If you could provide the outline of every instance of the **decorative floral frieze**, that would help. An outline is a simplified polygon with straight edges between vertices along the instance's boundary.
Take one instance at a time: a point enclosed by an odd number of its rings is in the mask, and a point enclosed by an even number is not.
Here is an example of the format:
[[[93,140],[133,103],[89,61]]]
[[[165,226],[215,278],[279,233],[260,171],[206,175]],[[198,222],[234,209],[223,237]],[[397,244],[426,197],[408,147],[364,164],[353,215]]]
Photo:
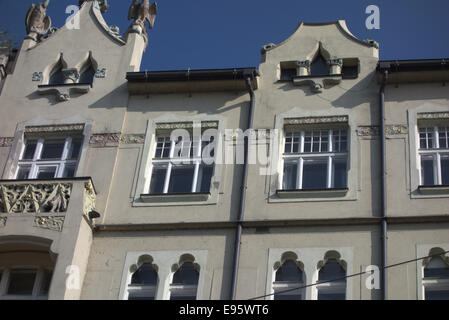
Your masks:
[[[336,59],[331,59],[327,60],[327,64],[330,66],[336,65],[341,67],[342,65],[343,67],[343,59],[338,58]]]
[[[52,184],[26,184],[0,185],[0,212],[5,213],[34,213],[49,212],[53,213],[66,212],[70,197],[72,188],[72,184]]]
[[[0,137],[0,147],[11,147],[13,143],[14,139],[13,137]]]
[[[5,227],[7,219],[7,217],[0,217],[0,228],[3,227]]]
[[[34,227],[36,227],[60,232],[62,231],[65,218],[64,216],[40,216],[34,218]]]
[[[156,124],[156,129],[160,130],[164,130],[185,129],[191,129],[195,127],[208,128],[218,128],[218,121],[207,121],[203,122],[187,122],[179,123],[181,122],[167,123],[160,123]]]
[[[103,69],[97,69],[95,73],[95,78],[105,78],[106,76],[107,69],[105,68],[101,68]]]
[[[313,124],[334,123],[347,123],[348,121],[348,116],[329,116],[327,117],[311,117],[297,118],[293,118],[285,119],[284,122],[285,125],[294,125]]]
[[[90,212],[95,209],[95,204],[96,194],[92,184],[91,181],[89,181],[85,183],[85,185],[83,199],[83,210],[84,214],[88,217]]]
[[[140,144],[144,143],[145,139],[145,135],[143,134],[125,134],[127,135],[122,135],[121,139],[120,137],[120,142],[126,144]]]
[[[356,131],[358,137],[359,136],[379,136],[380,134],[380,130],[379,126],[359,126]]]
[[[84,129],[84,124],[72,124],[70,125],[63,125],[41,126],[31,126],[25,127],[25,133],[53,133],[66,132],[83,131]]]
[[[104,133],[100,134],[93,134],[90,139],[88,144],[92,147],[103,147],[114,146],[118,146],[120,139],[120,133]]]
[[[388,135],[408,134],[408,129],[407,125],[387,125],[385,128],[385,133]]]
[[[417,117],[419,121],[420,120],[425,120],[444,119],[449,119],[449,112],[433,112],[431,113],[418,113]]]

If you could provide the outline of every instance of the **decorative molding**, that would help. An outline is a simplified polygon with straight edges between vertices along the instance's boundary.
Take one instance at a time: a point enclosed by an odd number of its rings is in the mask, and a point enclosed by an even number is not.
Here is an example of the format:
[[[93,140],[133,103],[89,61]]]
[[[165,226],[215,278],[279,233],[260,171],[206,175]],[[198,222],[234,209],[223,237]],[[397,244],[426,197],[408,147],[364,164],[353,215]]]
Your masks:
[[[13,143],[14,139],[13,137],[0,137],[0,147],[11,147]]]
[[[95,73],[95,78],[104,78],[106,77],[107,69],[105,68],[101,68],[103,69],[97,69]]]
[[[359,126],[356,130],[357,136],[379,136],[380,134],[380,127],[378,126]]]
[[[64,216],[40,216],[34,218],[34,227],[36,227],[60,232],[62,231],[65,218]]]
[[[103,133],[99,134],[93,134],[90,139],[88,144],[92,147],[101,147],[118,146],[120,139],[120,133]]]
[[[262,50],[261,48],[261,53],[264,54],[269,50],[276,47],[276,44],[272,43],[267,44],[263,45]]]
[[[168,130],[181,129],[185,129],[200,128],[204,129],[211,128],[218,128],[218,121],[205,121],[200,123],[198,122],[185,122],[163,123],[157,123],[156,126],[156,130]]]
[[[336,65],[342,67],[343,65],[343,59],[338,58],[336,59],[331,59],[327,60],[327,64],[330,66]]]
[[[39,85],[37,90],[39,94],[43,95],[48,94],[54,94],[60,102],[65,101],[70,101],[72,93],[77,93],[84,94],[90,92],[91,84],[69,83],[71,84],[51,85]]]
[[[363,40],[363,42],[377,49],[379,49],[379,44],[376,40],[370,39],[367,39]]]
[[[0,185],[0,212],[5,213],[32,213],[49,212],[53,213],[66,212],[71,194],[72,188],[72,184],[69,183],[65,184],[49,184],[22,184]]]
[[[418,120],[427,120],[444,119],[449,120],[449,112],[433,112],[429,113],[418,113],[417,116]]]
[[[110,27],[109,25],[109,32],[112,36],[116,37],[120,37],[120,30],[118,26],[111,25]]]
[[[388,135],[408,134],[408,126],[406,125],[388,125],[386,126],[385,127],[385,133]]]
[[[81,131],[81,133],[84,129],[84,124],[72,124],[68,125],[63,125],[41,126],[31,126],[25,127],[25,133],[55,133],[68,132]]]
[[[127,144],[143,144],[145,140],[145,134],[125,134],[127,135],[122,135],[120,139],[120,143]]]
[[[312,92],[317,93],[321,93],[323,89],[324,89],[326,85],[335,85],[341,83],[342,79],[342,77],[339,73],[338,75],[331,75],[320,77],[301,76],[299,77],[293,78],[293,84],[297,86],[310,86]]]
[[[5,227],[7,221],[7,217],[0,217],[0,228],[3,227]]]
[[[34,72],[32,75],[32,81],[42,81],[43,77],[43,73],[41,72]]]
[[[71,80],[73,84],[74,82],[76,84],[80,77],[80,75],[77,69],[75,68],[70,68],[66,69],[63,69],[61,70],[65,80]]]
[[[289,118],[284,120],[284,125],[296,125],[313,124],[334,123],[347,123],[348,121],[348,116],[330,116],[326,117],[315,117],[293,118]]]

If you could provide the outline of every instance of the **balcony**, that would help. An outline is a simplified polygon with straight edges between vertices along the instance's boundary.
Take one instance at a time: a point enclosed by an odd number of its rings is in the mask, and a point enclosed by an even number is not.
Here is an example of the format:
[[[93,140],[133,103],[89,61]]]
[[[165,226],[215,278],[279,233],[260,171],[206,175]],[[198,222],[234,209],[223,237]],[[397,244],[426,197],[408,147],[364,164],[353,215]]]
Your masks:
[[[90,213],[94,210],[96,194],[91,178],[86,177],[84,178],[58,179],[44,180],[0,180],[0,234],[3,234],[2,229],[6,228],[10,222],[16,224],[15,229],[20,227],[20,230],[25,230],[29,228],[31,223],[32,228],[38,228],[61,232],[68,214],[82,215],[91,226],[93,225]],[[12,232],[11,228],[7,228]]]

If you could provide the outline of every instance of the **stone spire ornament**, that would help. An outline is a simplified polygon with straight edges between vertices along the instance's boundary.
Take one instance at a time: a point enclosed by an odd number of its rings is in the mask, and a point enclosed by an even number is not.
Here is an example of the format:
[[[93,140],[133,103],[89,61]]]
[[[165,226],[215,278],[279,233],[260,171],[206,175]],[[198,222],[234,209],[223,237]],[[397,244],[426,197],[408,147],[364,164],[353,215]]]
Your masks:
[[[129,32],[143,34],[147,37],[146,25],[146,21],[148,21],[150,30],[153,28],[155,19],[157,14],[157,3],[155,2],[150,6],[150,0],[143,0],[140,4],[138,0],[134,0],[130,7],[128,15],[128,20],[134,19],[134,21],[129,28]]]
[[[49,4],[51,0],[46,0],[44,3],[32,4],[27,13],[25,21],[27,34],[26,38],[31,39],[37,42],[41,39],[43,35],[47,34],[51,27],[51,20],[49,16],[46,16],[46,11]]]

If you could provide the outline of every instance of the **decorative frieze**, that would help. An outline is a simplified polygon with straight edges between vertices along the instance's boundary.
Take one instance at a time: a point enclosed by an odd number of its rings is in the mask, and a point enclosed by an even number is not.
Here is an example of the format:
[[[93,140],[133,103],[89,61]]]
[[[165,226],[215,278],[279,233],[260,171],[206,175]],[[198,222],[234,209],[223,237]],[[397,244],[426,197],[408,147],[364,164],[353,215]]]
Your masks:
[[[14,139],[13,137],[0,137],[0,147],[11,147],[13,143]]]
[[[120,139],[120,143],[127,144],[143,144],[145,140],[145,134],[125,134],[127,135],[122,135]]]
[[[418,113],[417,116],[418,120],[434,120],[445,119],[449,119],[449,111],[447,112],[440,112],[422,113]]]
[[[336,65],[342,67],[343,65],[343,59],[338,58],[336,59],[331,59],[327,60],[327,64],[330,66],[332,66]]]
[[[356,131],[357,132],[357,136],[379,136],[380,134],[380,127],[378,126],[359,126]],[[385,134],[388,135],[395,135],[406,134],[408,133],[408,129],[407,125],[388,125],[386,126],[385,127]]]
[[[90,139],[88,144],[92,147],[101,147],[118,146],[120,139],[120,133],[104,133],[100,134],[93,134]]]
[[[25,127],[25,133],[53,133],[70,132],[81,131],[81,133],[84,129],[84,124],[73,124],[69,125],[63,125],[41,126],[31,126]]]
[[[40,216],[34,218],[34,227],[36,227],[60,232],[62,231],[65,218],[64,216]]]
[[[159,130],[166,130],[185,129],[200,128],[204,129],[211,128],[218,128],[218,121],[206,121],[202,122],[184,122],[164,123],[160,123],[156,124],[156,129]]]
[[[105,78],[106,76],[107,69],[105,68],[101,68],[103,69],[97,69],[95,73],[95,78]]]
[[[380,134],[380,127],[378,126],[359,126],[356,130],[357,136],[379,136]]]
[[[0,228],[5,227],[7,219],[7,217],[0,217]]]
[[[22,184],[0,185],[0,212],[5,213],[34,213],[49,212],[53,213],[66,212],[71,194],[72,188],[72,184],[68,183],[53,184],[49,183],[47,184]]]
[[[385,128],[385,133],[388,135],[408,134],[408,129],[407,125],[387,125]]]
[[[317,124],[338,123],[347,123],[348,121],[348,116],[329,116],[325,117],[311,117],[297,118],[293,118],[285,119],[284,122],[285,125],[298,125],[313,124]]]

